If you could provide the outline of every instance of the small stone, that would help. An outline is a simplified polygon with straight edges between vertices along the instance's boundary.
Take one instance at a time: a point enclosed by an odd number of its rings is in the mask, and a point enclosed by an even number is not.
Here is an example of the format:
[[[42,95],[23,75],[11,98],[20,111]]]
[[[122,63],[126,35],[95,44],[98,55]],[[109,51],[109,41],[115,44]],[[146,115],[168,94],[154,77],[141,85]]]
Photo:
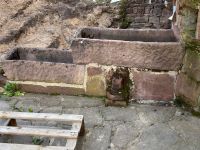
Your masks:
[[[103,11],[102,7],[99,7],[99,6],[93,9],[93,11],[94,15],[99,16],[97,15],[101,15]]]
[[[4,91],[4,90],[1,86],[0,88],[0,93],[3,93]]]
[[[107,13],[103,13],[101,17],[99,18],[97,22],[98,22],[99,25],[97,26],[102,27],[106,27],[104,28],[109,27],[110,27],[112,23],[113,19],[112,15]]]

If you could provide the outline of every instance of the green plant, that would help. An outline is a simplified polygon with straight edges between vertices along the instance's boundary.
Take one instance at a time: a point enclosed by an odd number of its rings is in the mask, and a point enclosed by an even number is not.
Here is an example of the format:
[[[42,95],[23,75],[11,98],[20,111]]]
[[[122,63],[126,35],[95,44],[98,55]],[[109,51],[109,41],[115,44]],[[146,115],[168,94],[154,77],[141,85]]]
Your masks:
[[[121,0],[120,3],[119,9],[120,9],[119,13],[120,19],[120,28],[125,29],[126,27],[127,29],[130,24],[130,21],[127,17],[127,11],[126,13],[127,4],[127,0]]]
[[[10,96],[8,97],[17,96],[22,96],[25,94],[21,92],[20,92],[17,87],[16,83],[13,83],[9,82],[5,84],[7,85],[4,86],[4,90],[3,95]]]
[[[33,108],[29,107],[28,110],[28,112],[33,112]]]
[[[35,145],[41,145],[42,144],[44,140],[38,137],[32,137],[32,143]]]

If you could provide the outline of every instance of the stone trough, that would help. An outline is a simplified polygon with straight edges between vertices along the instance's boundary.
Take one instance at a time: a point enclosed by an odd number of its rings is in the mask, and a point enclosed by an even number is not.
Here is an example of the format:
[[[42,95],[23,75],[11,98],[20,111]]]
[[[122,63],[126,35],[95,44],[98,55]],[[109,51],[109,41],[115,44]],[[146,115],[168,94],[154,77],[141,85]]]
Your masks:
[[[26,48],[14,48],[7,53],[4,57],[1,63],[4,71],[4,76],[6,76],[7,80],[15,82],[19,84],[22,89],[29,92],[49,93],[72,94],[83,94],[84,92],[83,86],[84,82],[84,78],[85,66],[72,64],[73,60],[72,57],[71,52],[66,50],[48,49]]]
[[[90,28],[82,28],[73,41],[71,47],[73,53],[73,57],[74,63],[80,64],[97,63],[103,65],[111,65],[129,67],[139,68],[144,69],[167,70],[177,70],[181,67],[182,59],[184,54],[180,43],[174,34],[173,30],[169,30],[139,29],[112,29]]]
[[[178,39],[174,34],[173,30],[158,30],[148,29],[142,30],[128,29],[124,30],[118,29],[84,28],[83,28],[78,33],[73,40],[71,46],[71,50],[27,48],[15,48],[9,51],[4,57],[1,63],[4,74],[8,81],[17,83],[22,90],[27,92],[42,93],[49,93],[75,95],[85,94],[92,96],[108,96],[108,92],[112,98],[120,97],[125,100],[124,96],[130,98],[137,100],[145,100],[168,101],[175,99],[176,77],[179,69],[181,68],[184,51]],[[123,85],[123,72],[121,75],[117,74],[116,70],[122,70],[126,70],[126,80],[128,85]],[[123,91],[126,96],[122,95]],[[108,91],[110,86],[110,94]]]

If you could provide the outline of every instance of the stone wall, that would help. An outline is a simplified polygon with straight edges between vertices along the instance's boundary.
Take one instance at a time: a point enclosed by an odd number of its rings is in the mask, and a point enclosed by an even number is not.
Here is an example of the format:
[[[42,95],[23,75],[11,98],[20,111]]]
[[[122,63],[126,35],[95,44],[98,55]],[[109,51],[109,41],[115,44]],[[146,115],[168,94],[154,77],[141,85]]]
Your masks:
[[[166,8],[163,0],[132,0],[128,0],[127,7],[127,15],[128,19],[132,22],[130,26],[130,27],[135,28],[163,28],[168,29],[166,28],[171,28],[171,24],[168,19],[172,14],[172,0],[168,0],[168,4]],[[151,3],[149,2],[151,1]]]
[[[200,44],[199,40],[195,39],[195,34],[196,28],[197,26],[200,22],[197,23],[198,10],[197,7],[200,2],[199,0],[194,0],[190,1],[186,0],[178,0],[177,3],[178,8],[177,13],[177,19],[175,24],[177,25],[180,30],[181,37],[183,42],[185,43],[186,53],[183,64],[183,67],[178,76],[177,80],[176,95],[178,99],[183,101],[190,105],[199,109],[198,106],[200,106],[200,53]]]

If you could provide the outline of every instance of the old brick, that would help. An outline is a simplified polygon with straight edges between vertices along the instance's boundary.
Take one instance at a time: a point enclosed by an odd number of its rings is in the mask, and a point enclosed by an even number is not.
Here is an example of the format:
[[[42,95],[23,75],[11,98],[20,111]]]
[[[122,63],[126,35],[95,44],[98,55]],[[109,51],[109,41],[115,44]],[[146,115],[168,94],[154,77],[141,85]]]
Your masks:
[[[135,85],[134,94],[133,94],[135,99],[142,100],[161,100],[166,101],[175,99],[174,98],[174,87],[175,77],[170,75],[166,73],[160,73],[144,72],[140,72],[132,71],[133,75],[134,85]]]
[[[138,7],[137,10],[137,14],[140,15],[144,15],[145,11],[145,8],[141,6],[142,7]]]
[[[137,12],[137,7],[133,7],[132,10],[132,11],[135,15]]]
[[[197,106],[198,104],[198,100],[200,97],[200,87],[198,83],[190,78],[185,74],[182,73],[178,75],[177,79],[176,92],[176,96],[179,97],[187,103],[193,106]]]
[[[151,23],[155,23],[153,24],[158,23],[160,22],[160,21],[159,17],[152,16],[154,17],[149,17],[149,22]]]
[[[149,14],[151,9],[150,6],[146,6],[148,7],[145,7],[145,14]]]
[[[136,17],[134,22],[137,23],[144,23],[148,22],[148,16],[144,16],[142,17]]]

